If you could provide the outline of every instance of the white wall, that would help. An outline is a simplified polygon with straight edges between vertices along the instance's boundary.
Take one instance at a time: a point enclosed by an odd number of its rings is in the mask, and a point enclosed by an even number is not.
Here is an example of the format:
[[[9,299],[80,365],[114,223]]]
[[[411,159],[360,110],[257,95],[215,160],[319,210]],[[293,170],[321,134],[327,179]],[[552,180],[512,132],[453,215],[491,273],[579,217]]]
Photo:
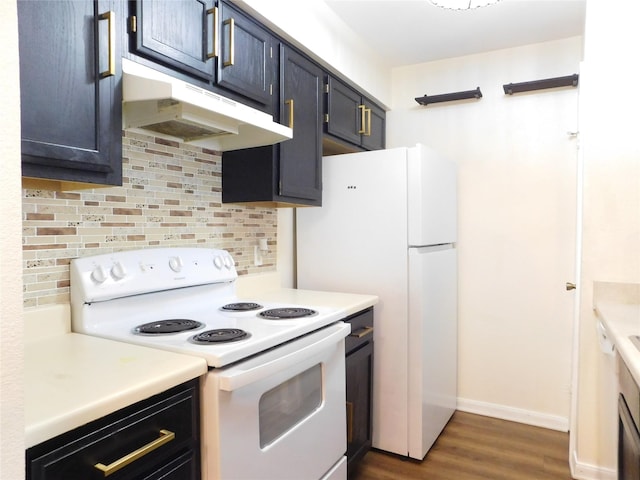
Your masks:
[[[564,281],[574,281],[576,141],[566,134],[576,130],[578,90],[572,87],[506,97],[501,85],[577,73],[582,55],[582,38],[567,39],[394,69],[392,109],[388,114],[388,146],[410,145],[419,142],[433,146],[459,164],[459,408],[566,430],[569,425],[573,294],[564,291]],[[480,85],[484,98],[477,100],[419,106],[413,97],[474,89]]]
[[[303,45],[307,53],[330,66],[354,82],[362,89],[383,103],[388,104],[390,100],[391,90],[390,70],[383,64],[379,56],[348,28],[347,24],[341,19],[321,0],[243,0],[238,3],[293,43],[299,45]]]
[[[24,448],[23,393],[22,316],[21,215],[20,154],[20,127],[18,45],[16,1],[0,1],[0,45],[4,45],[0,60],[0,104],[4,105],[0,122],[0,160],[2,167],[0,178],[0,217],[2,221],[0,232],[0,334],[0,479],[19,479],[24,477]]]
[[[576,424],[571,436],[576,450],[571,458],[579,478],[613,478],[616,465],[616,383],[613,360],[600,352],[595,333],[595,317],[593,311],[593,282],[600,281],[627,283],[640,283],[640,145],[638,141],[640,98],[633,92],[640,74],[638,51],[640,36],[636,23],[640,15],[640,3],[635,0],[588,0],[587,7],[585,57],[580,103],[580,126],[584,166],[584,217],[581,287],[579,368]]]

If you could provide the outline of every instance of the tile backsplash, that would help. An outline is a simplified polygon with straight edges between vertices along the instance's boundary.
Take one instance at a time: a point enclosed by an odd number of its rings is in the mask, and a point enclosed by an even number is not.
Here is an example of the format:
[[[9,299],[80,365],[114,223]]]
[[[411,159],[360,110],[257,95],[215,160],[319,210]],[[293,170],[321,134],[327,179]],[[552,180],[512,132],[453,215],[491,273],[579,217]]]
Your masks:
[[[234,256],[239,275],[276,270],[277,211],[273,209],[221,203],[222,158],[217,152],[127,131],[123,138],[123,186],[68,192],[23,189],[23,261],[24,307],[69,302],[69,263],[71,258],[140,248],[194,246],[227,249]],[[269,251],[262,254],[262,266],[254,266],[254,247],[262,237],[268,240]]]

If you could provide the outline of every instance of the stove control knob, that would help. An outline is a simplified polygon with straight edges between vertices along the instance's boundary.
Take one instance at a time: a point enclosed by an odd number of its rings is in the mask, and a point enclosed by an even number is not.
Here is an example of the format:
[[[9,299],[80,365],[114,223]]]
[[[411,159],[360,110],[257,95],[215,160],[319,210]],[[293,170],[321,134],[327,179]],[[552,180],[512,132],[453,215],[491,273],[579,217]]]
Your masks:
[[[174,256],[169,259],[169,265],[171,269],[175,272],[180,272],[183,266],[183,262],[180,256]]]
[[[100,284],[104,282],[107,278],[107,273],[105,269],[102,265],[97,265],[93,270],[90,275],[91,281],[92,279],[95,283]]]
[[[121,262],[117,261],[113,264],[113,265],[111,269],[111,274],[116,280],[120,280],[124,278],[127,274],[127,272],[125,268]]]
[[[217,269],[220,269],[224,266],[222,257],[218,256],[215,256],[213,261],[214,265]]]
[[[225,256],[224,259],[224,265],[227,269],[231,269],[233,266],[233,259],[229,256]]]

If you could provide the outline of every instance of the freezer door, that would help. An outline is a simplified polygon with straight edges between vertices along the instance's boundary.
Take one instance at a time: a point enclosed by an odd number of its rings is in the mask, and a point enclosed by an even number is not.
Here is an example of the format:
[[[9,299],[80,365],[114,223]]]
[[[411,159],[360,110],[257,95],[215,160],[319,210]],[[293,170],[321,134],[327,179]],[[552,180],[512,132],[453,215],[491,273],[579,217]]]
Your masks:
[[[419,246],[443,244],[457,242],[457,173],[456,164],[434,150],[424,145],[418,145],[408,150],[408,237],[410,246]]]
[[[409,345],[408,352],[409,402],[408,408],[409,422],[409,457],[422,460],[431,447],[455,410],[457,401],[457,251],[450,245],[409,249]]]

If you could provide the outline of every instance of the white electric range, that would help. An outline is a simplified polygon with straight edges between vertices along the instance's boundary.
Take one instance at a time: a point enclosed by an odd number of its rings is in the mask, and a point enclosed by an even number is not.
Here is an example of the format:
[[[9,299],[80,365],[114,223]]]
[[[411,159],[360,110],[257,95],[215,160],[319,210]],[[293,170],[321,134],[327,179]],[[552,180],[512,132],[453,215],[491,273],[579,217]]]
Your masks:
[[[351,328],[340,321],[347,315],[339,309],[306,305],[263,304],[236,297],[235,284],[237,274],[232,256],[224,250],[201,248],[160,248],[127,251],[74,259],[71,264],[72,331],[205,358],[210,368],[201,382],[202,475],[204,479],[346,479],[345,393],[344,388],[344,338]]]

